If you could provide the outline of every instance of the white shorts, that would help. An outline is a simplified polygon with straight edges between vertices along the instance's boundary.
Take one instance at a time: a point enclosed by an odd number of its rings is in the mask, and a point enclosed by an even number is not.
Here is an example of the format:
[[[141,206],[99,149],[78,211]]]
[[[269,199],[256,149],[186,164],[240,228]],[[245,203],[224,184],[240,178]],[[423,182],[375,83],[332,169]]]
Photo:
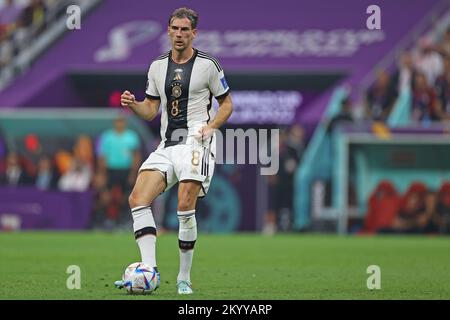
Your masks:
[[[202,187],[199,193],[198,197],[203,197],[207,194],[213,176],[215,163],[215,155],[212,151],[215,143],[215,138],[202,144],[193,139],[188,138],[185,144],[179,144],[165,148],[162,142],[155,151],[151,153],[141,166],[139,172],[146,170],[157,170],[164,174],[166,181],[166,187],[164,191],[168,190],[179,181],[188,180],[194,180],[202,183]]]

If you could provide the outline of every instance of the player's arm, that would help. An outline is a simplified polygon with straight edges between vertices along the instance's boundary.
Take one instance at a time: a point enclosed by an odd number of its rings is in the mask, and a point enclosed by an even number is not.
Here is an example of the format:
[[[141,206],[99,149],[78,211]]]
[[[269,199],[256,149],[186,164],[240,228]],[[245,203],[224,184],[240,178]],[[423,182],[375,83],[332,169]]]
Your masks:
[[[225,96],[217,99],[219,103],[219,108],[214,119],[207,125],[203,127],[199,130],[199,136],[203,139],[209,138],[213,134],[214,130],[219,129],[228,119],[231,115],[233,111],[233,107],[232,103],[231,94],[228,94]]]
[[[160,100],[154,99],[150,99],[146,98],[142,101],[137,101],[134,95],[128,91],[124,91],[121,97],[121,103],[123,107],[127,107],[130,109],[140,117],[146,120],[150,121],[155,118],[158,113],[159,108],[160,104]]]
[[[211,63],[208,74],[208,85],[211,92],[216,98],[219,103],[219,107],[215,117],[212,121],[205,126],[200,129],[199,132],[202,138],[209,137],[215,130],[220,128],[228,119],[231,115],[233,111],[233,106],[232,99],[230,93],[230,89],[225,79],[224,71],[214,63],[215,64]]]
[[[209,124],[209,126],[213,129],[219,129],[228,119],[231,115],[233,111],[233,106],[231,96],[231,94],[229,94],[224,97],[217,99],[219,103],[219,108],[217,113],[215,117]]]

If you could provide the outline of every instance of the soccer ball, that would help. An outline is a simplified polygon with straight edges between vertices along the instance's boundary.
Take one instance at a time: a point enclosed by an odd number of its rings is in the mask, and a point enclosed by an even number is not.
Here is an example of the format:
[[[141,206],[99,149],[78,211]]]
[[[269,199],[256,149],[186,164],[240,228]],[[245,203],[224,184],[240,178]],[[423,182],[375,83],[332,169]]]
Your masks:
[[[122,277],[123,282],[126,289],[130,294],[148,294],[156,289],[158,279],[157,278],[156,271],[150,265],[139,262],[136,262],[131,264],[126,268]]]

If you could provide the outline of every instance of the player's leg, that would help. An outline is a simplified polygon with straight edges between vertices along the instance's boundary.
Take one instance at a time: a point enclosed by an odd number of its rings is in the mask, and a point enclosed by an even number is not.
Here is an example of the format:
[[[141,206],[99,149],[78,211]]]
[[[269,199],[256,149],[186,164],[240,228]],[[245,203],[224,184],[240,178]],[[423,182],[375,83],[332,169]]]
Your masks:
[[[156,197],[166,189],[166,180],[164,175],[162,172],[155,170],[141,170],[137,178],[136,182],[129,197],[129,206],[130,206],[133,219],[133,225],[134,235],[141,254],[141,261],[155,268],[157,272],[156,255],[156,226],[151,208],[151,204]],[[123,286],[122,281],[116,281],[115,285],[121,289]]]
[[[164,176],[161,172],[154,170],[146,170],[140,172],[138,176],[134,187],[129,197],[129,204],[133,218],[133,228],[135,238],[141,253],[142,262],[151,265],[152,267],[156,267],[155,245],[156,241],[156,226],[151,208],[151,204],[158,195],[163,192],[166,187],[166,184]]]
[[[180,263],[179,273],[177,277],[177,281],[178,293],[183,294],[191,294],[192,292],[190,278],[190,272],[191,270],[195,243],[197,238],[197,225],[195,215],[195,209],[196,203],[201,187],[201,182],[192,180],[184,180],[179,182],[178,195],[178,211],[177,213],[179,221],[179,241]]]

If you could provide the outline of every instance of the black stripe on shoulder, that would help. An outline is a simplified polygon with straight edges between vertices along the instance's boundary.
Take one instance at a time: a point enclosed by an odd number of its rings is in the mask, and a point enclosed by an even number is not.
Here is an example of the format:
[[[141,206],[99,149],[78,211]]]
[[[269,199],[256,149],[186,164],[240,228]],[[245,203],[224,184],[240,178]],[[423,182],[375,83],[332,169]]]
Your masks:
[[[198,55],[197,56],[201,58],[207,59],[213,62],[220,73],[222,70],[222,66],[221,68],[219,61],[218,63],[217,59],[216,59],[209,55],[204,53],[205,52],[198,51]]]
[[[162,60],[168,58],[170,52],[171,51],[167,52],[161,55],[155,59],[155,61],[158,60]]]

